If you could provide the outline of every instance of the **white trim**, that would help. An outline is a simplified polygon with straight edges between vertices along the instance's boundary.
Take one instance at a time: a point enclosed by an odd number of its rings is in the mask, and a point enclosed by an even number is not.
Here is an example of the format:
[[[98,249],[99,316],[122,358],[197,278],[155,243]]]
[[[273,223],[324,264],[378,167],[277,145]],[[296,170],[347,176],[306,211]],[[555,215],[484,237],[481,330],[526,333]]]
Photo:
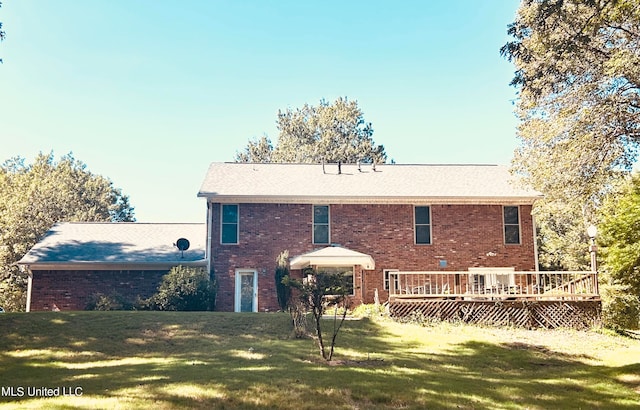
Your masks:
[[[391,279],[390,275],[393,271],[395,273],[399,272],[399,269],[383,269],[383,290],[389,291],[390,290],[390,286]],[[395,276],[395,280],[398,280],[398,276],[396,274]]]
[[[401,196],[395,197],[363,197],[325,196],[318,197],[314,196],[252,195],[225,195],[203,194],[199,197],[205,197],[218,203],[230,204],[247,203],[304,204],[322,205],[339,204],[399,204],[406,205],[410,204],[419,205],[530,205],[542,198],[541,196],[503,197],[464,197],[452,196],[430,197],[405,197]]]
[[[433,245],[433,238],[432,233],[433,222],[432,207],[429,205],[417,205],[413,204],[413,233],[414,245],[421,246]],[[416,207],[424,207],[428,208],[429,218],[429,243],[417,243],[417,238]],[[421,224],[419,225],[423,226],[426,224]]]
[[[212,246],[213,218],[213,203],[207,200],[207,233],[205,253],[205,259],[207,262],[207,274],[211,277],[211,270],[213,261],[212,254]]]
[[[365,270],[375,270],[375,262],[371,256],[345,248],[334,246],[329,246],[324,248],[291,258],[290,261],[290,269],[303,269],[309,266],[334,267],[341,267],[353,265],[360,265]]]
[[[502,220],[503,242],[504,245],[522,245],[522,235],[521,214],[521,210],[519,205],[502,205]],[[506,243],[506,226],[513,226],[516,224],[506,224],[505,217],[505,207],[513,207],[517,208],[518,215],[518,224],[517,222],[518,230],[518,243]]]
[[[531,215],[532,224],[534,253],[534,255],[535,271],[539,271],[539,257],[538,253],[537,232],[537,225],[535,215],[533,215],[533,209]]]
[[[30,312],[31,301],[32,293],[32,289],[33,275],[30,269],[27,268],[28,279],[27,288],[26,307],[25,312]]]
[[[313,204],[312,207],[312,244],[323,245],[327,245],[331,244],[331,206],[328,204]],[[316,242],[315,233],[315,228],[316,224],[315,219],[315,206],[320,206],[327,207],[327,242]]]
[[[31,271],[54,270],[69,270],[73,271],[84,270],[109,271],[118,270],[116,271],[127,270],[169,270],[178,265],[194,267],[207,267],[207,260],[203,259],[195,261],[187,261],[180,259],[175,261],[157,262],[150,262],[146,263],[142,262],[59,262],[29,263],[28,267]]]
[[[238,203],[221,203],[220,210],[220,239],[219,241],[221,245],[239,245],[240,223],[240,208]],[[227,243],[223,242],[223,212],[224,206],[230,206],[236,206],[237,215],[236,230],[236,242],[232,243],[231,242]],[[229,224],[231,223],[226,223]]]
[[[253,312],[258,312],[258,271],[255,269],[236,269],[235,272],[234,300],[234,312],[241,312],[241,276],[246,275],[253,274],[253,289],[252,302]]]
[[[355,265],[336,265],[334,266],[324,265],[322,266],[317,266],[316,269],[317,273],[322,273],[323,269],[336,270],[340,268],[344,269],[349,268],[351,269],[352,285],[352,292],[346,295],[349,296],[355,296],[356,294],[356,267]],[[345,275],[343,272],[343,276],[348,276],[350,275]],[[361,271],[361,277],[363,276]],[[335,272],[330,272],[333,273]]]

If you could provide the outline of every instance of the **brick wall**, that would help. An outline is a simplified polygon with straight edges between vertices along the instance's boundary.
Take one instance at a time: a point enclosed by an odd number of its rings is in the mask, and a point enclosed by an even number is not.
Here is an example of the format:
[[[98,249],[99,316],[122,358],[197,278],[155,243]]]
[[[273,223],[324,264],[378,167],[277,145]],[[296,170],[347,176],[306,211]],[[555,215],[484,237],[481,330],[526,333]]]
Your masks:
[[[355,272],[357,290],[354,302],[372,303],[376,287],[382,301],[388,297],[383,290],[383,269],[398,269],[407,271],[430,270],[464,271],[471,267],[513,267],[517,270],[535,270],[534,241],[531,206],[520,206],[521,230],[521,245],[504,245],[502,205],[431,205],[432,245],[414,245],[413,205],[345,204],[330,206],[330,218],[331,242],[373,256],[377,268],[372,271]],[[239,204],[240,232],[238,245],[220,245],[220,204],[213,204],[212,248],[213,266],[219,284],[217,310],[230,311],[234,310],[235,269],[250,269],[258,272],[258,311],[278,309],[274,285],[275,259],[286,248],[293,257],[325,246],[312,244],[312,204]],[[446,268],[441,268],[440,261],[446,261]]]
[[[107,295],[116,292],[132,302],[138,297],[147,298],[155,293],[162,277],[169,270],[155,271],[33,271],[31,306],[31,311],[46,310],[51,310],[54,304],[61,310],[84,310],[92,295],[97,292]]]

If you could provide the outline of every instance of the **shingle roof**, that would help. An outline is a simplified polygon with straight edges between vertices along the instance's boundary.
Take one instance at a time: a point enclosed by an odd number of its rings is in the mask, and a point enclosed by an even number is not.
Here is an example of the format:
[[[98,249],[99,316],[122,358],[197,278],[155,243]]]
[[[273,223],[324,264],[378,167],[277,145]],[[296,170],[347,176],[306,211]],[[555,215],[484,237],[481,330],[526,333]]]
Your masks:
[[[377,165],[374,170],[370,164],[356,165],[342,165],[340,174],[337,164],[288,164],[211,163],[197,196],[211,198],[219,202],[293,202],[297,201],[347,203],[389,202],[472,203],[503,203],[507,202],[530,203],[541,196],[538,192],[519,186],[506,165],[405,165],[393,164]]]
[[[206,236],[206,224],[135,223],[57,223],[45,235],[17,264],[51,270],[55,268],[76,269],[90,264],[92,269],[96,269],[96,265],[100,265],[102,270],[114,265],[128,265],[130,270],[134,266],[156,265],[171,266],[181,264],[204,264]],[[190,243],[189,249],[182,254],[175,245],[178,238],[187,238]]]

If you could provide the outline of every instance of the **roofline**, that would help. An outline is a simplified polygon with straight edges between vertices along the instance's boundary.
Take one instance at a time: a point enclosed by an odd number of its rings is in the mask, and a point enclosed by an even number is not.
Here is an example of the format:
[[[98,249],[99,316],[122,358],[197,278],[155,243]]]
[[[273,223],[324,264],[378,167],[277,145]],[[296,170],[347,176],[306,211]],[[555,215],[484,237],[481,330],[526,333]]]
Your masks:
[[[207,223],[201,222],[129,222],[131,221],[123,222],[97,221],[61,221],[54,223],[54,226],[63,224],[70,225],[133,225],[137,226],[144,225],[160,225],[164,226],[169,225],[204,225]]]
[[[293,204],[440,204],[445,205],[452,204],[461,204],[465,205],[474,204],[480,204],[484,205],[495,204],[508,204],[529,205],[542,198],[542,195],[536,196],[516,196],[494,197],[453,197],[449,196],[433,197],[413,197],[409,196],[387,197],[376,196],[366,197],[324,196],[309,196],[233,195],[217,195],[214,193],[207,193],[199,192],[197,197],[207,198],[208,202],[225,203],[270,203]]]
[[[179,265],[191,267],[207,267],[207,260],[202,259],[195,261],[152,262],[141,263],[131,262],[71,262],[67,261],[63,262],[36,262],[32,263],[22,262],[18,262],[15,264],[30,271],[53,270],[102,270],[106,271],[113,270],[169,270],[174,267]]]

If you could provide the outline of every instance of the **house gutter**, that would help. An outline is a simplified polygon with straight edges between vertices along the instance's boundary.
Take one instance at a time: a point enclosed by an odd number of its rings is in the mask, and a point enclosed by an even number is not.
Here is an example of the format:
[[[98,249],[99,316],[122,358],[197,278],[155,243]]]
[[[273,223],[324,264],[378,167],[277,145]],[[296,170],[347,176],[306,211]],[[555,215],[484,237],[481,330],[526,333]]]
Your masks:
[[[136,262],[53,262],[33,263],[28,265],[24,265],[29,272],[43,270],[73,270],[71,271],[86,270],[120,271],[129,270],[161,270],[165,269],[169,270],[173,267],[180,265],[190,267],[207,267],[207,261],[203,259],[195,261],[186,261],[180,260],[164,262],[134,263]]]
[[[440,196],[409,196],[387,197],[372,196],[364,197],[326,196],[309,196],[257,195],[218,195],[214,193],[201,193],[197,196],[209,198],[209,200],[221,203],[269,203],[292,204],[396,204],[459,205],[530,205],[542,197],[538,196],[512,196],[498,197],[494,196],[480,197]]]

